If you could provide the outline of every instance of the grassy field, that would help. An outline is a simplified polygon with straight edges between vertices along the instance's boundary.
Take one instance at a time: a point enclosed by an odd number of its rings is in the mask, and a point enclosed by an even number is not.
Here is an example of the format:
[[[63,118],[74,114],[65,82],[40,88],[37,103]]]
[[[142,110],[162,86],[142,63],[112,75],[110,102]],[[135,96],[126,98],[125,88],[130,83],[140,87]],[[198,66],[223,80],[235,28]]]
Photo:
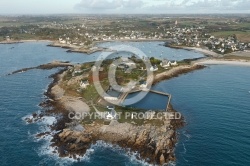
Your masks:
[[[236,60],[248,60],[249,62],[250,58],[250,55],[245,53],[246,54],[242,54],[232,53],[234,54],[230,54],[223,57],[221,59]]]
[[[226,37],[232,35],[234,35],[235,34],[240,41],[245,42],[250,42],[250,30],[246,31],[229,31],[213,32],[212,35],[214,35],[216,37]]]

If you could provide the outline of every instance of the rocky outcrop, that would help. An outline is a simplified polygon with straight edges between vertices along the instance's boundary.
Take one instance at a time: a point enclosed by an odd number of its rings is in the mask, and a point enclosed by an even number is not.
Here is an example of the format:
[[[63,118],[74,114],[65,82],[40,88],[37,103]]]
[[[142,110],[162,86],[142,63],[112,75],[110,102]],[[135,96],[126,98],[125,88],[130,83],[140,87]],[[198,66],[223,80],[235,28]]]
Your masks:
[[[55,148],[60,157],[68,157],[78,159],[77,155],[83,156],[93,143],[94,145],[98,140],[117,145],[123,148],[134,152],[138,152],[139,156],[139,159],[143,159],[149,163],[161,165],[175,160],[174,152],[174,148],[177,141],[176,135],[176,129],[182,125],[183,120],[172,120],[166,119],[157,125],[153,125],[153,123],[144,123],[144,125],[136,125],[129,123],[119,123],[116,121],[112,121],[109,125],[105,125],[106,123],[95,121],[91,124],[87,124],[81,125],[77,122],[75,126],[71,126],[72,122],[68,117],[68,110],[62,102],[64,92],[60,90],[59,91],[55,90],[56,85],[58,85],[62,78],[60,75],[66,70],[63,70],[59,73],[53,75],[54,81],[50,85],[46,94],[51,99],[46,102],[42,103],[42,105],[48,108],[54,107],[46,111],[46,113],[56,114],[60,113],[63,118],[59,120],[52,130],[61,131],[53,136],[52,144]],[[180,72],[174,72],[174,74],[181,74],[181,72],[186,71],[186,67]],[[164,72],[164,75],[159,77],[161,79],[169,76]],[[39,136],[43,137],[49,133],[43,133]],[[175,112],[171,106],[170,107],[170,111]],[[58,95],[57,95],[53,92],[58,92]]]
[[[163,126],[153,126],[149,124],[138,126],[127,123],[118,123],[117,121],[113,121],[109,125],[105,125],[96,123],[84,125],[84,131],[78,131],[70,129],[65,129],[60,133],[56,135],[53,140],[53,146],[58,146],[58,152],[61,157],[74,157],[74,155],[83,155],[87,152],[85,151],[90,148],[91,144],[94,144],[96,141],[101,140],[105,142],[118,145],[123,148],[138,152],[140,155],[140,159],[146,159],[146,161],[150,163],[163,165],[164,164],[175,160],[174,153],[174,147],[177,140],[176,139],[175,125],[171,124],[171,121],[167,120]]]
[[[64,67],[74,66],[68,62],[55,61],[47,64],[44,64],[34,67],[25,68],[18,70],[12,72],[6,75],[11,75],[19,73],[21,73],[31,70],[36,69],[47,70],[55,68]]]
[[[179,66],[171,69],[167,71],[156,75],[154,79],[153,84],[155,84],[163,80],[167,80],[173,78],[173,77],[177,77],[182,74],[188,73],[192,71],[203,69],[206,67],[203,65],[186,65],[184,66]]]

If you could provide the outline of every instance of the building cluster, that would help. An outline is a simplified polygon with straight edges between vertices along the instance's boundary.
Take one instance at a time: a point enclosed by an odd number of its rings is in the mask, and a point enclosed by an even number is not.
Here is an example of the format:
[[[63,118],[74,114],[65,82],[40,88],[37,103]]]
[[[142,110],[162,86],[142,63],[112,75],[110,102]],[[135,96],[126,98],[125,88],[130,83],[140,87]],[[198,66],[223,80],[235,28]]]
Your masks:
[[[65,34],[65,35],[59,38],[59,43],[64,44],[76,45],[81,46],[89,46],[95,41],[100,41],[123,40],[145,40],[150,39],[154,40],[171,38],[173,41],[172,45],[178,46],[199,47],[206,47],[215,52],[223,54],[232,52],[237,51],[243,51],[250,48],[250,43],[244,43],[239,41],[236,36],[231,36],[224,38],[222,37],[218,38],[207,33],[205,33],[205,27],[187,28],[179,28],[175,26],[160,32],[157,31],[149,33],[145,33],[138,30],[136,31],[126,30],[121,29],[115,33],[109,30],[100,29],[96,29],[96,31],[87,32],[87,28],[85,33],[81,33],[82,29],[77,29],[76,32],[79,37],[71,38]],[[84,39],[83,41],[80,39]]]
[[[88,49],[94,47],[94,42],[97,41],[128,40],[150,40],[173,39],[172,46],[204,47],[208,47],[212,51],[223,54],[232,52],[237,51],[243,51],[250,48],[250,43],[240,42],[235,35],[230,36],[226,37],[216,37],[208,33],[209,31],[206,27],[202,26],[184,27],[180,27],[177,21],[170,27],[160,25],[148,26],[151,28],[142,28],[143,26],[139,24],[135,25],[129,23],[126,23],[126,19],[122,20],[118,20],[117,22],[112,24],[108,24],[104,21],[99,19],[89,18],[84,18],[76,23],[72,22],[67,22],[62,23],[62,20],[49,22],[48,23],[40,24],[25,25],[20,27],[12,27],[1,31],[6,31],[4,39],[9,41],[11,40],[15,40],[12,35],[13,34],[18,33],[36,36],[43,39],[57,40],[59,44],[65,45],[71,47],[82,47]]]
[[[172,45],[177,46],[199,47],[206,47],[211,50],[217,53],[222,53],[220,54],[228,53],[236,51],[243,51],[247,49],[250,49],[250,43],[244,43],[239,41],[235,35],[226,37],[226,38],[222,37],[218,38],[209,34],[204,32],[204,27],[190,28],[179,28],[175,27],[166,32],[168,37],[173,39],[173,41]]]
[[[105,32],[102,33],[98,32],[99,33],[92,32],[80,33],[82,32],[77,32],[77,36],[79,37],[73,37],[73,38],[68,35],[64,34],[64,35],[59,37],[58,42],[62,44],[74,45],[79,46],[88,46],[92,44],[93,42],[98,41],[103,41],[122,40],[144,40],[151,39],[153,40],[162,39],[164,38],[164,34],[162,33],[155,32],[148,34],[138,31],[134,31],[120,30],[118,33],[109,35]]]

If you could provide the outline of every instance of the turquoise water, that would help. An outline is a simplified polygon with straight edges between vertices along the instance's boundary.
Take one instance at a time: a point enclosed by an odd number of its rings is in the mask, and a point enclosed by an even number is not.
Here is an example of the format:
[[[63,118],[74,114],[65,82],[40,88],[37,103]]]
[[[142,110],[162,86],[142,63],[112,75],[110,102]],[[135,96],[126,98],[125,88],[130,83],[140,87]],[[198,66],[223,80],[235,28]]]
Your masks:
[[[207,166],[214,165],[250,165],[250,139],[249,126],[250,86],[250,68],[246,67],[226,66],[212,66],[206,69],[187,74],[171,80],[162,82],[154,87],[156,90],[168,92],[173,95],[173,104],[176,109],[184,114],[187,124],[184,128],[180,130],[180,140],[176,149],[177,161],[177,165],[203,165]],[[48,76],[58,71],[58,69],[48,70],[33,70],[23,73],[7,76],[5,74],[24,67],[31,67],[57,60],[77,62],[85,62],[94,60],[99,54],[87,55],[76,53],[66,53],[64,49],[48,47],[46,47],[47,43],[42,43],[29,43],[9,45],[0,45],[0,110],[1,114],[0,119],[0,154],[1,165],[79,165],[92,166],[115,165],[120,166],[144,165],[144,163],[136,160],[134,155],[128,154],[122,149],[108,145],[104,143],[99,143],[92,147],[93,151],[83,158],[81,162],[74,162],[69,159],[61,159],[51,153],[48,140],[51,138],[36,140],[35,135],[39,132],[48,130],[47,125],[53,123],[56,119],[52,117],[46,117],[43,121],[32,124],[27,124],[23,119],[31,114],[42,110],[38,105],[44,98],[43,94],[51,80]],[[153,104],[159,105],[161,107],[163,100],[153,100]],[[142,104],[147,107],[147,102]],[[141,107],[139,102],[136,106]],[[186,51],[188,54],[193,52]]]

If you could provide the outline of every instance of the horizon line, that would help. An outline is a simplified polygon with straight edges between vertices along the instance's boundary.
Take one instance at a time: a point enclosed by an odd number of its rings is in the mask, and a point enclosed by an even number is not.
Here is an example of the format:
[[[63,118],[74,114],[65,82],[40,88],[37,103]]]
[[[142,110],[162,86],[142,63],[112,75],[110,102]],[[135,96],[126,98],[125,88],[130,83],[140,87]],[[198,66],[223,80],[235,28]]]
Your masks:
[[[15,14],[10,14],[0,13],[0,16],[32,16],[53,15],[198,15],[232,15],[250,15],[250,13],[242,13],[238,12],[230,13],[219,13],[216,12],[212,13],[130,13],[132,14],[128,13],[47,13],[49,14],[43,13],[27,13],[23,14],[19,13]]]

